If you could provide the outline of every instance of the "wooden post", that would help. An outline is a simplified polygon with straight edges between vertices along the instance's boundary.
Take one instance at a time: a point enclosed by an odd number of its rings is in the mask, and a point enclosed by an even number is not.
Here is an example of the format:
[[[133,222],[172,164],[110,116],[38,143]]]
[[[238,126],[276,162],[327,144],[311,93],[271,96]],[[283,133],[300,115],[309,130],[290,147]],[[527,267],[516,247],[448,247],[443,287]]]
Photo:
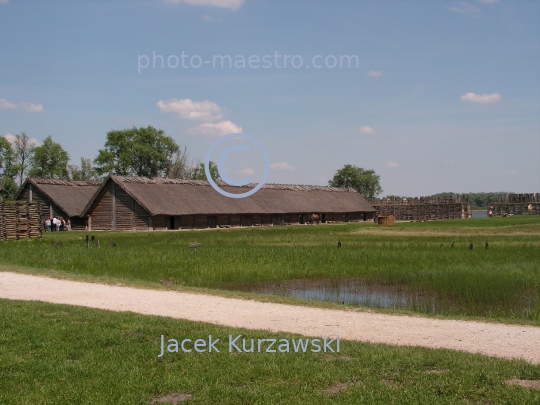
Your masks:
[[[31,182],[29,185],[29,201],[31,202],[33,199],[33,190]]]
[[[112,229],[115,230],[116,230],[116,185],[113,181],[112,186]]]

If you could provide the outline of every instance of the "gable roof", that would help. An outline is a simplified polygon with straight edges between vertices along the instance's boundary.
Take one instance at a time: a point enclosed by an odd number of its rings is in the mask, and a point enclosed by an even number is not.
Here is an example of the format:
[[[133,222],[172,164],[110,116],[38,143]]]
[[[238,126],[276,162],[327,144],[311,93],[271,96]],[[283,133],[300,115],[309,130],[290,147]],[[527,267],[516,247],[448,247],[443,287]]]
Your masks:
[[[26,187],[31,184],[44,194],[58,207],[70,217],[81,216],[86,205],[104,182],[98,181],[71,181],[55,179],[27,178],[18,191],[16,195],[16,199],[20,199]]]
[[[151,179],[143,177],[126,177],[110,175],[84,209],[83,215],[89,215],[92,207],[98,200],[102,192],[113,182],[120,187],[140,205],[153,216],[158,215],[171,215],[169,216],[204,214],[208,215],[225,214],[295,213],[318,212],[375,212],[376,210],[356,190],[320,186],[265,184],[257,193],[245,198],[234,199],[222,195],[212,188],[208,181],[157,178]],[[245,193],[256,185],[249,185],[241,187],[231,186],[218,181],[220,188],[231,193]]]

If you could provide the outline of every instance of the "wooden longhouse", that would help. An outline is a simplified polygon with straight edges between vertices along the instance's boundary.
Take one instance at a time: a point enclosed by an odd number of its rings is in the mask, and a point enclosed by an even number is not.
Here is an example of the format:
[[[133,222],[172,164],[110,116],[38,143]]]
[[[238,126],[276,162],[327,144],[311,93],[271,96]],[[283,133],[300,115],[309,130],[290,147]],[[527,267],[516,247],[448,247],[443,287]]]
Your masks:
[[[16,200],[35,201],[40,204],[41,214],[41,219],[56,217],[60,217],[66,220],[69,219],[73,230],[84,230],[86,226],[86,218],[81,214],[91,198],[97,191],[102,184],[102,181],[72,181],[53,179],[27,178],[18,191],[15,198]]]
[[[266,184],[256,193],[248,197],[236,199],[225,197],[212,188],[207,181],[135,177],[125,177],[110,175],[90,200],[82,213],[87,218],[88,230],[133,230],[198,229],[206,228],[300,224],[308,222],[310,214],[317,214],[322,222],[353,222],[371,220],[376,210],[355,190],[317,186],[286,185]],[[236,187],[220,183],[221,189],[233,193],[244,193],[251,188]]]

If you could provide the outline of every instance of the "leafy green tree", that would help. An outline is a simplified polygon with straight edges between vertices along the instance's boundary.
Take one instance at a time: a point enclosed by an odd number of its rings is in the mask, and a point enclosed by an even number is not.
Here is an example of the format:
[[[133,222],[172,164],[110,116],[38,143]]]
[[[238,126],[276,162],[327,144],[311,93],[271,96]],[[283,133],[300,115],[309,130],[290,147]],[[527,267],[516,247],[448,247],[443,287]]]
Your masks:
[[[42,145],[33,148],[33,155],[31,159],[29,173],[30,177],[68,179],[68,172],[67,167],[69,160],[69,155],[63,148],[61,145],[53,141],[51,136],[49,136],[44,140]]]
[[[176,154],[180,149],[173,139],[165,135],[164,131],[149,126],[139,128],[133,127],[129,129],[108,131],[104,149],[98,150],[98,156],[94,159],[97,175],[106,175],[110,173],[126,176],[162,177],[166,175]]]
[[[14,179],[17,174],[16,168],[14,166],[14,153],[10,142],[4,137],[0,137],[0,202],[3,199],[13,199],[18,188]]]
[[[348,188],[352,188],[359,192],[363,196],[367,198],[373,198],[380,194],[383,191],[380,185],[380,176],[375,173],[375,171],[357,167],[353,165],[347,164],[342,168],[338,170],[331,181],[329,181],[329,185],[333,187]]]
[[[73,165],[68,165],[69,177],[72,180],[96,180],[96,173],[93,166],[91,159],[87,158],[81,157],[81,166]]]
[[[201,162],[195,166],[192,172],[190,177],[195,180],[207,180],[205,169],[205,164]],[[217,165],[217,164],[210,160],[209,167],[210,175],[214,181],[220,181],[221,179]]]

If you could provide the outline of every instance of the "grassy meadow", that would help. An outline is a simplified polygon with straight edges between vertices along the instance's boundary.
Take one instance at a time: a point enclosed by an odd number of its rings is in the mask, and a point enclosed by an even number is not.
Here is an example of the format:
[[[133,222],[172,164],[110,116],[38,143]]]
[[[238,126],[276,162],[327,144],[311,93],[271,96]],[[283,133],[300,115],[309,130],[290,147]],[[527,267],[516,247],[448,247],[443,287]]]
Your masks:
[[[163,287],[163,280],[172,280],[171,288],[193,288],[244,290],[257,283],[301,279],[333,279],[360,278],[370,285],[401,286],[436,298],[442,305],[442,314],[453,316],[478,316],[501,320],[517,320],[540,325],[540,217],[528,216],[421,222],[399,222],[393,227],[382,227],[372,223],[328,224],[311,226],[262,227],[192,231],[146,232],[88,232],[99,240],[100,247],[85,247],[84,232],[46,233],[42,239],[3,242],[0,246],[0,266],[5,269],[16,266],[33,269],[37,273],[53,269],[60,275],[111,280],[128,283],[141,282],[148,286]],[[189,248],[189,243],[201,243],[198,249]],[[422,306],[411,311],[427,312]],[[336,248],[339,240],[343,247]]]
[[[0,404],[10,405],[137,404],[151,404],[174,393],[192,397],[184,403],[205,404],[350,404],[540,404],[540,391],[505,384],[510,379],[540,380],[540,367],[521,361],[513,361],[451,351],[342,341],[340,353],[229,353],[226,344],[219,353],[167,353],[160,359],[160,335],[179,340],[206,338],[210,335],[226,341],[228,336],[241,334],[249,339],[267,338],[290,339],[298,336],[236,329],[179,320],[36,302],[0,300]]]

